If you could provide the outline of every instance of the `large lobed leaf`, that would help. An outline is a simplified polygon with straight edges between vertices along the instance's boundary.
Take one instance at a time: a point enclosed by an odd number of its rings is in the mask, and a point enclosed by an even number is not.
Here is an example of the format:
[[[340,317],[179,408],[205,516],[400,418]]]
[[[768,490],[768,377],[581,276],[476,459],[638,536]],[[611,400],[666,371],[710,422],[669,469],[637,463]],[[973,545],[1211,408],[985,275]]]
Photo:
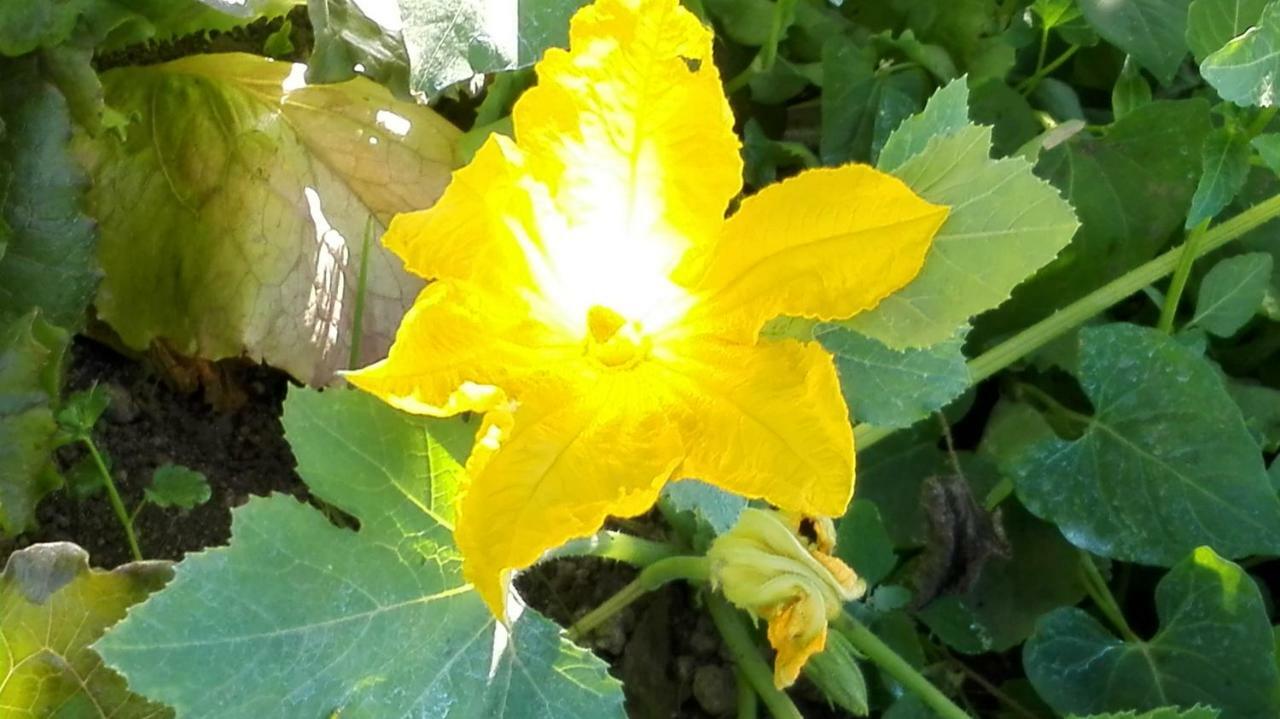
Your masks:
[[[164,585],[172,574],[167,562],[137,562],[109,572],[90,571],[87,552],[71,543],[36,544],[10,555],[0,582],[0,639],[7,650],[0,657],[4,680],[0,687],[0,702],[6,718],[19,719],[110,717],[114,719],[158,719],[171,717],[173,713],[128,691],[122,678],[105,667],[89,645],[124,616],[127,609]]]
[[[1079,381],[1095,408],[1079,440],[1065,440],[1049,435],[1022,451],[1010,467],[1019,496],[1033,513],[1058,525],[1071,543],[1100,555],[1128,561],[1170,566],[1197,546],[1208,545],[1227,557],[1280,553],[1280,502],[1268,481],[1258,446],[1214,368],[1199,354],[1163,332],[1128,324],[1115,324],[1081,330]]]
[[[1142,711],[1171,706],[1190,708],[1200,704],[1221,710],[1221,719],[1270,719],[1280,714],[1280,673],[1277,669],[1275,644],[1265,605],[1258,588],[1245,572],[1207,548],[1199,548],[1172,568],[1156,588],[1156,609],[1161,628],[1149,641],[1121,641],[1090,615],[1079,608],[1063,608],[1044,616],[1024,648],[1023,661],[1028,676],[1039,694],[1057,711],[1064,714],[1133,710]],[[1164,713],[1174,719],[1181,719],[1179,713]]]
[[[623,717],[621,690],[599,660],[561,638],[558,627],[528,609],[504,630],[461,576],[459,556],[451,538],[451,510],[474,423],[408,418],[362,392],[335,390],[323,393],[295,390],[286,402],[284,423],[302,475],[316,495],[357,518],[359,531],[335,527],[319,512],[282,495],[254,500],[234,514],[231,546],[191,556],[178,566],[175,581],[95,645],[108,663],[126,675],[133,689],[174,706],[182,717],[240,717],[411,716],[550,718]]]
[[[934,239],[922,271],[911,283],[873,308],[842,324],[895,349],[929,346],[949,339],[972,317],[1005,302],[1013,288],[1051,261],[1068,244],[1078,224],[1071,208],[1051,186],[1033,176],[1030,164],[1020,158],[991,159],[991,128],[967,122],[968,91],[962,78],[936,93],[919,117],[906,121],[886,142],[878,167],[895,175],[928,201],[950,207],[950,215]]]
[[[192,56],[167,64],[112,70],[103,75],[109,106],[133,118],[123,139],[115,133],[79,137],[77,146],[96,183],[90,195],[102,233],[100,257],[107,276],[96,299],[99,313],[129,345],[141,349],[161,337],[183,352],[213,359],[244,354],[282,368],[302,380],[320,385],[348,366],[355,313],[364,293],[360,364],[384,356],[402,314],[422,285],[375,241],[363,242],[367,232],[375,238],[394,213],[431,206],[448,180],[457,131],[427,108],[394,100],[386,90],[362,78],[336,85],[306,86],[299,80],[302,67],[242,54]]]

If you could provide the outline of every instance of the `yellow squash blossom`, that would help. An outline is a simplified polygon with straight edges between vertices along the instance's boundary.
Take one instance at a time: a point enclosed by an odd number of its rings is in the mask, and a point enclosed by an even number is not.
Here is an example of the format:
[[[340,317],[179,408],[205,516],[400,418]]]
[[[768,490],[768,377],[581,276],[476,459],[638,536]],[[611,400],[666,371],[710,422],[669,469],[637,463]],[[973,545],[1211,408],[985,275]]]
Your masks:
[[[846,565],[834,555],[834,529],[829,518],[810,519],[815,538],[806,540],[801,534],[799,516],[750,508],[744,510],[735,527],[714,541],[708,552],[713,584],[735,605],[768,621],[768,639],[775,650],[775,685],[782,689],[794,683],[807,659],[825,648],[828,622],[840,613],[844,603],[858,598],[866,591],[865,583]]]
[[[500,617],[511,570],[532,565],[547,549],[597,530],[608,515],[629,516],[645,512],[671,477],[697,477],[732,492],[812,515],[840,515],[851,497],[854,475],[853,438],[832,360],[816,343],[759,340],[762,325],[779,314],[837,320],[868,309],[915,277],[947,209],[922,201],[899,181],[862,164],[808,171],[747,198],[728,220],[725,213],[741,186],[740,146],[712,54],[712,33],[675,0],[597,0],[572,18],[569,50],[550,49],[536,67],[538,81],[513,108],[514,139],[492,135],[430,210],[396,216],[383,240],[412,271],[432,281],[405,317],[387,359],[347,376],[352,383],[407,411],[441,417],[472,410],[487,413],[471,458],[455,531],[467,578]]]

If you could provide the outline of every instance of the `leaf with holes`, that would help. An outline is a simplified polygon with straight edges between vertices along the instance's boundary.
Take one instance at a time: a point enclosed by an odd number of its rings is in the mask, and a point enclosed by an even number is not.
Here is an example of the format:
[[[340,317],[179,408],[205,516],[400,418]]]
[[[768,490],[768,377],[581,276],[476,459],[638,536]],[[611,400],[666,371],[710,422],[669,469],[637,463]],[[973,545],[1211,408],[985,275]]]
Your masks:
[[[365,394],[339,389],[321,393],[296,389],[286,401],[284,423],[301,474],[314,494],[359,520],[359,531],[336,526],[318,511],[283,495],[256,499],[234,513],[231,545],[190,556],[178,566],[174,583],[140,607],[94,646],[109,664],[128,677],[131,688],[174,707],[185,718],[372,716],[424,716],[448,706],[450,717],[481,719],[496,716],[541,719],[623,717],[620,685],[608,675],[602,662],[562,638],[556,625],[527,609],[504,630],[461,576],[459,556],[451,538],[452,510],[475,423],[407,417]]]

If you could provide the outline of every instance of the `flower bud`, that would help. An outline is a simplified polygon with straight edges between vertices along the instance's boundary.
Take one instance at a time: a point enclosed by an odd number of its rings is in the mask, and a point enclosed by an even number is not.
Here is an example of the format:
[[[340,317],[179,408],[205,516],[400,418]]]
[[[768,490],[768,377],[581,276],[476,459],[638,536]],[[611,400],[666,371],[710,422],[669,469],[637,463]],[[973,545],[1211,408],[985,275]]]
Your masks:
[[[834,530],[830,519],[809,519],[779,512],[749,508],[744,511],[733,529],[717,538],[708,551],[712,566],[712,583],[735,605],[768,622],[768,638],[777,653],[775,661],[775,683],[780,689],[793,684],[807,659],[825,647],[828,621],[838,616],[844,603],[864,594],[865,584],[844,563],[830,554],[834,544]]]

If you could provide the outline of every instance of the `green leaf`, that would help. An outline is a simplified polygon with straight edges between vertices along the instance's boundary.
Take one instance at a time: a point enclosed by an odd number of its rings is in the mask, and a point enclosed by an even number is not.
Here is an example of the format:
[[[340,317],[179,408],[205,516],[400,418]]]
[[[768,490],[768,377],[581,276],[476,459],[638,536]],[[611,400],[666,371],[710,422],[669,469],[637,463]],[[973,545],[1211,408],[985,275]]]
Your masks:
[[[924,73],[911,70],[885,75],[875,72],[876,55],[870,48],[858,46],[846,40],[827,42],[822,51],[822,76],[821,133],[818,154],[825,165],[836,165],[852,161],[870,161],[886,143],[895,127],[921,108],[925,87]]]
[[[1187,53],[1186,34],[1189,0],[1079,0],[1080,7],[1090,26],[1102,37],[1130,55],[1162,83],[1168,84]]]
[[[746,508],[747,502],[743,497],[727,492],[707,483],[691,479],[685,479],[668,484],[663,490],[662,500],[672,511],[692,513],[698,520],[706,523],[716,535],[726,532],[735,525],[742,510]]]
[[[242,54],[195,55],[166,64],[112,70],[103,75],[109,105],[135,118],[122,138],[113,133],[78,138],[78,149],[96,182],[90,194],[102,234],[100,257],[107,275],[97,298],[97,310],[131,348],[143,349],[160,336],[181,353],[212,359],[245,355],[280,367],[306,383],[323,384],[347,366],[364,246],[360,241],[372,220],[377,233],[394,213],[430,207],[447,183],[457,131],[429,109],[393,99],[388,91],[363,78],[335,85],[302,86],[302,67]],[[375,241],[367,263],[360,362],[371,362],[385,353],[402,314],[423,284]]]
[[[11,536],[32,526],[34,509],[40,499],[60,484],[49,454],[55,446],[57,425],[54,416],[61,381],[62,357],[71,339],[65,331],[45,322],[34,311],[7,323],[0,322],[0,530]]]
[[[1119,119],[1136,109],[1150,103],[1152,99],[1151,89],[1130,56],[1125,61],[1121,72],[1112,90],[1112,107],[1115,118]]]
[[[408,418],[366,394],[338,389],[322,393],[294,390],[286,401],[284,425],[302,476],[314,494],[358,519],[359,531],[337,528],[316,510],[283,495],[253,500],[234,512],[231,545],[187,557],[170,586],[137,609],[95,645],[107,663],[123,672],[134,689],[174,707],[182,717],[240,717],[426,716],[447,706],[450,717],[482,719],[499,715],[526,718],[623,717],[621,689],[599,660],[563,639],[557,626],[526,608],[507,633],[463,579],[449,519],[475,422]]]
[[[1133,711],[1121,712],[1111,712],[1104,714],[1093,714],[1083,718],[1073,714],[1067,719],[1219,719],[1221,713],[1215,708],[1200,706],[1196,706],[1182,711],[1176,707],[1163,707],[1139,714]]]
[[[1258,448],[1213,366],[1195,352],[1162,332],[1133,325],[1117,324],[1082,329],[1079,380],[1095,409],[1092,418],[1083,418],[1084,434],[1075,442],[1051,437],[1033,444],[1011,468],[1019,497],[1032,512],[1058,525],[1071,543],[1099,555],[1129,561],[1170,566],[1197,546],[1208,545],[1229,558],[1280,552],[1280,501],[1269,486]]]
[[[1264,164],[1275,173],[1280,174],[1280,134],[1262,134],[1253,138],[1251,142],[1252,147],[1256,150]]]
[[[704,0],[704,5],[709,14],[717,21],[719,27],[725,36],[740,44],[753,47],[759,47],[768,41],[775,12],[775,3],[770,0]],[[789,18],[783,18],[789,24],[794,21],[794,10]]]
[[[821,324],[814,329],[814,336],[835,358],[842,391],[856,421],[887,427],[907,427],[949,403],[968,389],[971,380],[962,349],[963,338],[959,337],[920,349],[895,350],[876,340],[835,324]]]
[[[89,438],[98,421],[109,405],[111,398],[104,386],[95,384],[88,389],[72,393],[57,412],[56,419],[61,429],[69,435],[71,440]]]
[[[1031,9],[1040,20],[1043,27],[1051,29],[1075,19],[1081,17],[1081,12],[1074,0],[1034,0],[1031,5]]]
[[[1101,137],[1083,131],[1043,153],[1036,172],[1064,192],[1079,215],[1082,227],[1068,247],[1032,281],[1015,291],[1013,301],[985,321],[997,321],[1002,331],[1014,332],[1044,317],[1052,307],[1061,307],[1154,256],[1168,241],[1170,234],[1182,229],[1201,168],[1199,149],[1210,128],[1208,103],[1200,99],[1177,101],[1158,100],[1137,109],[1108,127]]]
[[[1263,452],[1272,453],[1280,449],[1280,390],[1232,378],[1227,378],[1227,389],[1242,412],[1246,425]]]
[[[1215,216],[1231,202],[1243,187],[1249,173],[1251,152],[1248,137],[1224,129],[1211,131],[1205,140],[1202,151],[1202,174],[1193,196],[1185,227],[1189,229]]]
[[[172,574],[167,562],[144,562],[129,564],[110,572],[90,571],[87,553],[77,545],[62,542],[35,545],[11,554],[0,579],[0,636],[7,650],[0,659],[0,668],[7,680],[0,687],[0,705],[5,706],[5,716],[14,719],[105,717],[120,719],[160,719],[174,716],[171,711],[129,692],[122,678],[105,667],[89,645],[125,615],[127,609],[164,585]]]
[[[470,0],[397,0],[402,34],[410,62],[411,88],[432,98],[447,87],[476,75],[518,68],[534,64],[548,47],[567,45],[569,18],[586,0],[553,0],[487,5]]]
[[[1277,76],[1280,72],[1280,2],[1273,1],[1265,8],[1257,25],[1206,57],[1200,67],[1202,76],[1218,93],[1222,98],[1238,105],[1272,107],[1277,105]]]
[[[1201,283],[1197,297],[1195,314],[1186,327],[1199,326],[1212,334],[1222,337],[1228,337],[1234,334],[1250,320],[1259,310],[1271,280],[1273,260],[1270,254],[1259,252],[1239,255],[1220,261],[1211,268]]]
[[[186,36],[214,32],[225,32],[248,24],[256,20],[284,15],[297,5],[304,4],[305,0],[91,0],[86,12],[88,24],[98,38],[98,50],[109,52],[145,42],[166,41]]]
[[[887,172],[895,172],[908,160],[924,151],[930,140],[935,137],[955,134],[969,126],[969,92],[966,78],[961,78],[952,81],[938,90],[930,97],[922,111],[902,121],[887,139],[877,160],[877,168]]]
[[[203,473],[186,467],[169,463],[157,468],[152,477],[151,485],[144,490],[146,500],[157,506],[166,508],[173,507],[189,510],[208,501],[211,496],[211,489],[207,479]]]
[[[390,88],[399,96],[409,94],[409,60],[398,24],[399,16],[393,13],[378,13],[370,18],[354,0],[308,0],[308,9],[314,35],[314,47],[307,64],[307,80],[318,83],[331,83],[349,80],[357,76],[356,65],[362,66],[360,74]],[[392,25],[387,28],[379,23],[379,19]],[[371,5],[370,10],[385,6]]]
[[[1274,642],[1264,603],[1256,585],[1241,569],[1204,547],[1175,565],[1157,586],[1155,601],[1161,629],[1148,641],[1125,642],[1116,638],[1088,613],[1076,608],[1060,609],[1043,617],[1024,649],[1023,660],[1028,676],[1041,696],[1058,712],[1076,714],[1206,704],[1220,709],[1222,719],[1268,719],[1280,713],[1280,674],[1277,670]]]
[[[991,128],[970,124],[930,139],[922,150],[898,166],[892,172],[926,200],[951,207],[949,216],[936,236],[919,276],[873,309],[840,324],[875,339],[892,348],[924,347],[948,340],[972,317],[999,305],[1008,298],[1011,290],[1053,259],[1070,240],[1078,224],[1072,209],[1053,188],[1032,174],[1031,165],[1021,158],[990,159]],[[903,130],[914,135],[934,124],[943,132],[949,123],[925,121]],[[944,91],[957,94],[963,86],[953,85]],[[915,139],[903,142],[909,149],[919,143]]]
[[[1201,62],[1208,56],[1256,24],[1270,0],[1192,0],[1188,8],[1186,42],[1197,62]]]
[[[43,47],[54,47],[66,40],[74,30],[77,19],[92,0],[23,0],[19,2],[7,2],[0,6],[0,55],[14,57],[26,54]]]
[[[852,568],[863,579],[871,586],[877,585],[887,577],[897,563],[894,547],[876,505],[871,501],[859,498],[850,504],[846,513],[837,523],[836,555]]]
[[[0,316],[12,317],[38,306],[45,321],[75,330],[83,324],[86,307],[98,283],[93,225],[81,211],[85,177],[66,147],[71,127],[66,101],[55,86],[41,77],[35,58],[0,61],[0,122],[6,130],[0,138],[0,217],[11,231],[0,267]]]
[[[946,453],[939,450],[937,425],[931,422],[895,433],[871,447],[857,450],[857,468],[856,501],[869,501],[875,504],[896,549],[920,548],[925,542],[925,522],[920,506],[921,484],[928,477],[953,471]]]

